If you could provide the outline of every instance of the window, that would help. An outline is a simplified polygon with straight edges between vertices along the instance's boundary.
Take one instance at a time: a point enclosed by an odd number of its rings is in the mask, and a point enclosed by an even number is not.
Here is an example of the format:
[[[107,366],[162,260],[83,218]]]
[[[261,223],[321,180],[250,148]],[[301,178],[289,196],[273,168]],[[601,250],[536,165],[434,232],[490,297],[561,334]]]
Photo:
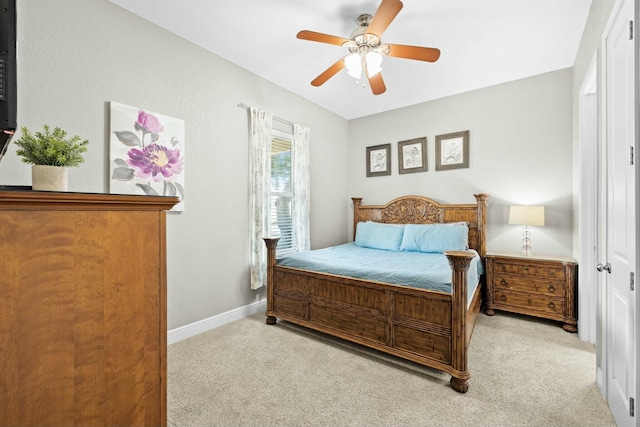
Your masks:
[[[294,218],[292,209],[293,191],[292,146],[293,142],[293,134],[272,129],[271,150],[270,204],[269,231],[270,236],[280,238],[277,248],[277,256],[297,251],[295,235]]]

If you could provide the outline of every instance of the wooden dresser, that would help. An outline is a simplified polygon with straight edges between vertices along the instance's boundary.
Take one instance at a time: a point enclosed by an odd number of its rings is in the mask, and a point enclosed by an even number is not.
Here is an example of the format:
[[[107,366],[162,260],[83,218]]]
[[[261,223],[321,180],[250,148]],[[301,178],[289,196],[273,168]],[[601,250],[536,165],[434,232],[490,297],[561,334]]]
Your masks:
[[[493,315],[496,309],[545,318],[563,322],[563,329],[569,332],[577,332],[576,291],[577,265],[572,258],[538,256],[526,257],[515,254],[506,254],[488,253],[486,257],[487,290],[486,301],[486,315]]]
[[[178,202],[178,198],[21,191],[0,191],[0,425],[93,426],[162,426],[166,425],[166,227],[165,212]]]

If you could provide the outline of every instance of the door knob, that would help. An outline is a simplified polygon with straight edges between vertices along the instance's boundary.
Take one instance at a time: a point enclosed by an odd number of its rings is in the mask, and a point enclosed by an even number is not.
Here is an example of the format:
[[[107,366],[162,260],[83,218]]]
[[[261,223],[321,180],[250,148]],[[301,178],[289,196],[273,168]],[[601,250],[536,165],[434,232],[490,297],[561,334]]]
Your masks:
[[[611,273],[611,264],[609,263],[604,264],[600,263],[596,266],[597,271],[601,272],[606,271],[609,273]]]

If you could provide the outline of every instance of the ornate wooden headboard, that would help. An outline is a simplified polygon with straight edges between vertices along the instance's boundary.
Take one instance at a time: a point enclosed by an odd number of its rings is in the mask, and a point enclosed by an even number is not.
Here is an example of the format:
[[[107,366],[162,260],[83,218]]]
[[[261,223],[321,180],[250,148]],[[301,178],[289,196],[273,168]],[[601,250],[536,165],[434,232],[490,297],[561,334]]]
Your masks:
[[[405,196],[397,198],[384,205],[361,205],[362,198],[352,198],[354,206],[354,239],[357,223],[363,221],[373,221],[385,223],[407,223],[416,224],[443,223],[464,221],[468,223],[469,231],[469,247],[476,250],[483,258],[486,254],[486,211],[489,194],[475,194],[477,204],[443,204],[428,198],[420,196]]]

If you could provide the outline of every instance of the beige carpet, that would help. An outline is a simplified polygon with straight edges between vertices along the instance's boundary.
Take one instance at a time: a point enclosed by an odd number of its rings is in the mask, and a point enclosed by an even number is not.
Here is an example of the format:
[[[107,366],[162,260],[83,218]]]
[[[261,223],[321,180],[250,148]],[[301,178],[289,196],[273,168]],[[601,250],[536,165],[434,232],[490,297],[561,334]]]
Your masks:
[[[170,346],[168,352],[168,425],[173,426],[515,426],[615,426],[614,420],[595,383],[595,352],[593,346],[562,330],[557,324],[498,312],[494,317],[479,315],[469,351],[470,390],[464,395],[450,389],[448,375],[315,333],[281,321],[275,326],[266,325],[261,314],[228,324]]]

